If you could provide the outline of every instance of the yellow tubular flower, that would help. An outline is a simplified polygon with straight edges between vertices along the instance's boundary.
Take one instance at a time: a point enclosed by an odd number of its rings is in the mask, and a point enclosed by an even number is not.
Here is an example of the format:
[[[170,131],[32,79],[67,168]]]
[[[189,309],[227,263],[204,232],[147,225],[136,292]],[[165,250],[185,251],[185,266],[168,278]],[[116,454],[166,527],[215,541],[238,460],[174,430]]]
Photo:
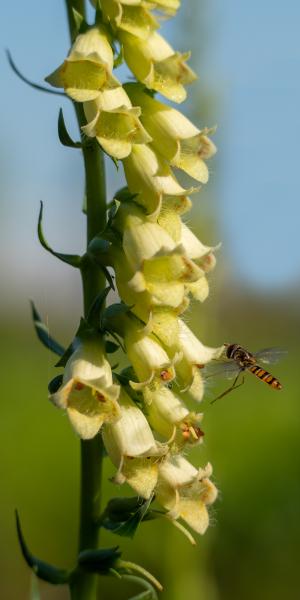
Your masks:
[[[112,461],[118,470],[114,480],[117,484],[126,482],[135,490],[137,494],[145,498],[149,498],[157,482],[159,462],[168,450],[167,446],[160,445],[155,441],[150,427],[146,418],[142,412],[132,401],[126,392],[122,388],[120,396],[120,416],[118,420],[111,424],[107,424],[103,427],[102,434],[105,447]]]
[[[175,370],[174,365],[180,358],[177,353],[171,359],[158,341],[152,334],[148,335],[148,327],[143,327],[139,323],[129,318],[125,330],[124,340],[128,358],[131,363],[140,383],[130,382],[131,386],[135,389],[142,389],[147,385],[153,381],[159,381],[163,383],[169,383],[175,376]]]
[[[104,150],[112,156],[118,159],[123,159],[129,155],[132,149],[132,144],[144,144],[150,142],[151,138],[142,125],[139,119],[141,111],[140,107],[132,107],[131,103],[124,89],[121,86],[113,89],[101,91],[96,99],[92,101],[84,103],[84,111],[88,124],[82,127],[83,132],[89,137],[95,137]]]
[[[182,518],[194,531],[200,534],[204,534],[209,524],[209,515],[206,507],[214,502],[217,496],[217,490],[215,486],[209,478],[213,472],[210,463],[203,469],[198,470],[185,459],[179,455],[171,458],[160,465],[159,470],[159,478],[156,493],[156,497],[159,503],[169,511],[169,517],[175,520]]]
[[[123,162],[126,179],[131,192],[138,194],[135,201],[145,207],[149,214],[158,212],[161,206],[163,199],[167,202],[168,197],[175,197],[181,197],[186,198],[186,195],[195,191],[193,188],[186,190],[179,184],[172,172],[167,162],[159,154],[154,152],[148,145],[133,145],[131,154]]]
[[[98,432],[104,422],[110,422],[116,420],[120,415],[119,405],[117,401],[121,387],[112,383],[112,375],[110,366],[105,357],[101,344],[96,340],[88,340],[83,342],[71,356],[66,365],[61,386],[58,391],[50,396],[50,400],[58,407],[66,410],[72,426],[82,439],[93,438]]]
[[[130,2],[119,0],[101,0],[101,5],[104,17],[112,26],[116,30],[118,29],[129,33],[142,39],[146,39],[153,31],[159,27],[158,22],[145,7],[144,3]]]
[[[145,41],[126,32],[120,32],[119,35],[120,40],[123,45],[125,61],[137,79],[149,89],[154,89],[167,98],[175,102],[180,103],[184,101],[186,97],[185,85],[191,83],[196,79],[196,74],[185,64],[190,55],[189,53],[181,54],[177,52],[167,43],[165,39],[156,32],[153,32]]]
[[[115,265],[118,289],[123,291],[123,298],[127,303],[140,304],[148,307],[148,313],[154,306],[168,306],[176,308],[182,304],[185,296],[185,285],[196,281],[202,277],[202,270],[186,256],[182,246],[177,246],[167,231],[158,224],[150,222],[139,209],[123,204],[119,209],[115,223],[117,228],[123,232],[123,248],[126,257],[125,261],[121,254],[115,252]],[[126,282],[129,289],[137,295],[134,299],[130,291],[126,294],[124,286]],[[144,295],[139,299],[137,294]],[[126,267],[126,258],[129,263]]]
[[[199,413],[190,412],[184,404],[169,388],[160,385],[153,388],[147,386],[143,391],[144,400],[147,406],[147,416],[150,423],[154,430],[168,440],[168,444],[171,448],[172,452],[178,453],[183,449],[186,444],[191,445],[195,445],[201,443],[204,434],[199,426],[202,420],[203,415]]]
[[[141,121],[153,139],[152,145],[154,149],[158,151],[169,161],[172,166],[179,168],[183,170],[192,177],[202,183],[207,183],[209,174],[205,161],[214,155],[216,151],[216,147],[207,136],[210,130],[206,129],[201,131],[196,127],[181,113],[173,108],[155,100],[148,94],[144,92],[139,84],[127,84],[126,90],[134,104],[141,106],[142,112]]]
[[[112,75],[113,63],[113,52],[110,44],[104,29],[100,27],[93,27],[85,33],[78,35],[73,45],[67,58],[62,65],[46,78],[46,81],[55,87],[64,88],[67,95],[77,102],[83,102],[95,99],[103,88],[112,88],[120,86],[118,80]]]

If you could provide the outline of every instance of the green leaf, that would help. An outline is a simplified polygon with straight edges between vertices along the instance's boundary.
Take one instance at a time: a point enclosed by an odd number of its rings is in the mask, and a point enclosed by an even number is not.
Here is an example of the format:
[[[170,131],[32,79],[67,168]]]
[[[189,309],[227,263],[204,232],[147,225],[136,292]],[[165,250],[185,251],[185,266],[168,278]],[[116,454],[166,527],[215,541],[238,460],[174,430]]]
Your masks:
[[[136,497],[134,498],[113,499],[109,501],[104,513],[105,516],[101,522],[102,527],[120,536],[133,538],[140,523],[144,518],[153,499],[153,495],[147,500]]]
[[[82,146],[81,142],[74,142],[70,136],[67,130],[64,119],[62,107],[59,111],[58,124],[58,134],[60,142],[65,146],[75,148],[81,148]]]
[[[79,554],[78,563],[80,567],[84,570],[88,572],[102,574],[108,574],[111,568],[115,566],[116,561],[120,558],[121,554],[117,545],[115,547],[103,549],[93,550],[85,550]]]
[[[58,375],[51,380],[48,385],[48,390],[50,394],[53,394],[57,392],[61,385],[63,380],[63,375],[61,374],[59,375]]]
[[[38,578],[53,584],[65,584],[69,582],[70,578],[70,572],[53,566],[39,559],[32,554],[29,550],[25,542],[22,532],[19,517],[16,510],[16,525],[18,538],[22,553],[27,565],[31,568]]]
[[[57,355],[61,356],[65,353],[65,349],[49,334],[49,330],[46,325],[42,322],[41,318],[35,307],[33,301],[31,301],[31,308],[33,321],[36,333],[38,337],[42,344]]]
[[[44,236],[42,227],[43,207],[43,203],[41,202],[39,215],[38,222],[38,237],[40,242],[44,249],[51,253],[53,255],[64,262],[76,268],[80,268],[81,261],[81,257],[78,255],[72,255],[55,252],[48,244]]]
[[[63,93],[65,92],[60,92],[33,82],[23,75],[14,62],[9,50],[7,48],[6,53],[9,64],[13,71],[18,77],[20,79],[25,83],[31,87],[39,91],[45,92],[47,93],[61,96],[65,97],[67,96]]]

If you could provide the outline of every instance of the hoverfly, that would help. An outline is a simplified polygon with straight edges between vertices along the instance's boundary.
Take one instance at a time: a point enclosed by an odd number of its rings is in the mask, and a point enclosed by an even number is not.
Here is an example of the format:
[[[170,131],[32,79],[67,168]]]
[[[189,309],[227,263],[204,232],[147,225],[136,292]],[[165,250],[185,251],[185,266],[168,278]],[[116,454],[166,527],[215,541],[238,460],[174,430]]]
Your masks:
[[[278,379],[258,364],[261,361],[268,364],[275,363],[286,355],[286,351],[279,348],[266,348],[254,354],[251,353],[240,345],[236,344],[224,344],[226,348],[226,352],[224,360],[218,361],[208,369],[208,373],[207,377],[213,377],[220,374],[226,377],[231,378],[235,377],[232,385],[210,403],[213,403],[239,387],[244,383],[244,376],[238,384],[239,377],[247,370],[274,389],[281,390],[282,386]]]

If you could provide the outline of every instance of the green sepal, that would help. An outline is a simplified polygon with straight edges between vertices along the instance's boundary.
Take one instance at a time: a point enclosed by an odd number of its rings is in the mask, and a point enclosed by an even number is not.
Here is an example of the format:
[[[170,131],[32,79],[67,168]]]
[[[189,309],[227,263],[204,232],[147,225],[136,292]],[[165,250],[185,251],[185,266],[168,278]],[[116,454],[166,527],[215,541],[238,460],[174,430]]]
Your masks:
[[[119,345],[109,340],[106,340],[105,345],[105,350],[107,354],[111,354],[116,352],[120,347]]]
[[[109,284],[111,289],[114,290],[115,290],[114,278],[113,274],[112,276],[111,274],[106,266],[103,265],[100,267],[104,274]]]
[[[61,374],[56,376],[49,382],[48,386],[48,390],[51,395],[56,393],[60,387],[62,383],[63,379],[63,375]]]
[[[78,561],[78,565],[84,570],[91,573],[96,573],[105,575],[109,573],[110,569],[114,568],[116,561],[120,558],[121,554],[117,545],[115,547],[103,549],[93,550],[87,550],[83,551],[79,554]]]
[[[110,531],[120,536],[133,538],[139,525],[144,518],[154,497],[152,496],[146,500],[138,497],[128,498],[114,498],[109,501],[105,510],[103,519],[101,519],[101,526]]]
[[[97,235],[90,242],[87,249],[87,253],[91,259],[97,263],[98,265],[105,266],[112,263],[109,256],[109,251],[111,246],[111,242]]]
[[[119,52],[116,53],[116,57],[114,60],[114,69],[118,67],[122,64],[123,64],[124,60],[124,53],[123,46],[121,43],[120,47]]]
[[[114,198],[110,204],[109,208],[107,212],[107,222],[104,231],[101,233],[108,232],[109,232],[112,226],[113,221],[117,213],[121,203],[116,199]]]
[[[65,349],[49,334],[49,330],[46,325],[42,322],[41,318],[32,300],[31,305],[32,317],[34,325],[35,330],[38,337],[44,346],[59,356],[61,356],[65,353]]]
[[[71,8],[72,12],[73,20],[75,27],[73,32],[72,41],[80,34],[83,33],[89,29],[89,26],[84,19],[83,15],[73,7]]]
[[[22,532],[19,517],[16,510],[16,525],[18,538],[22,553],[25,560],[27,564],[33,571],[37,577],[49,583],[54,584],[65,584],[69,582],[71,573],[69,571],[55,567],[39,559],[32,554],[29,550],[25,542]]]
[[[89,310],[88,315],[86,321],[87,324],[99,329],[100,321],[100,317],[104,307],[107,296],[111,289],[111,287],[107,287],[99,293],[96,297]]]
[[[61,143],[65,146],[75,148],[81,148],[82,146],[81,142],[74,142],[70,136],[67,130],[64,119],[62,107],[59,111],[58,124],[58,136]]]
[[[138,193],[132,193],[126,185],[125,187],[121,188],[115,195],[115,199],[121,202],[129,202],[134,200],[138,195]]]
[[[101,330],[103,331],[114,332],[122,336],[123,336],[124,327],[127,313],[132,309],[124,303],[116,303],[109,306],[103,311],[101,319]]]
[[[59,253],[55,252],[48,244],[44,236],[42,227],[43,207],[43,203],[41,202],[38,220],[38,237],[41,244],[43,248],[62,261],[76,268],[80,268],[81,262],[81,257],[78,255],[74,255]]]

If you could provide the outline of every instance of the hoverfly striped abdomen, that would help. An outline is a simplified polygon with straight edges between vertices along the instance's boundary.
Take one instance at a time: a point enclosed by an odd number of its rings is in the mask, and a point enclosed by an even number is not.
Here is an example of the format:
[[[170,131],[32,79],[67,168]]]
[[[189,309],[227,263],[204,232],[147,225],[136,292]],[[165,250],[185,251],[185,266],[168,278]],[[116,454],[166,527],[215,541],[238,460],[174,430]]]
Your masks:
[[[256,364],[252,366],[248,367],[248,370],[254,374],[257,377],[269,385],[274,389],[282,389],[282,385],[280,384],[279,380],[267,371]]]

